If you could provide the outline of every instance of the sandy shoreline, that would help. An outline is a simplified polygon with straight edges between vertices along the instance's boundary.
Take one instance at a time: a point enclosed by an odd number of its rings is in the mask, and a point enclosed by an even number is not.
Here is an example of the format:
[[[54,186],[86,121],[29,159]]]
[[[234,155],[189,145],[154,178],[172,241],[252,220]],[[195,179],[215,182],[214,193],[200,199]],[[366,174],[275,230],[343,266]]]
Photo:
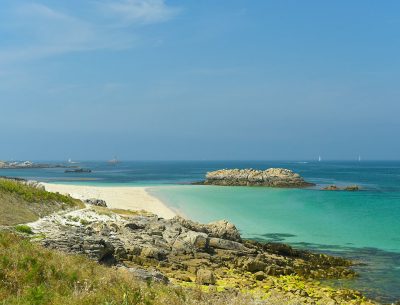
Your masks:
[[[114,208],[136,210],[145,210],[167,219],[173,218],[176,214],[161,201],[147,192],[147,187],[106,187],[96,186],[74,185],[53,184],[47,183],[42,183],[45,187],[47,191],[54,192],[58,192],[62,194],[68,194],[75,198],[82,200],[92,198],[102,199],[106,201],[108,208]]]

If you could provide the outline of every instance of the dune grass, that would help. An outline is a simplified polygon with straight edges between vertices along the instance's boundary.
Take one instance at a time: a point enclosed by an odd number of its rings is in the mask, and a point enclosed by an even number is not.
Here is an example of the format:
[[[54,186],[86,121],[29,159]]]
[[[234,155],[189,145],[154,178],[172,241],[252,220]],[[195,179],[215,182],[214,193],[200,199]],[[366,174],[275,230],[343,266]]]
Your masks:
[[[13,225],[20,224],[37,220],[39,218],[59,210],[74,208],[83,208],[84,204],[80,201],[61,194],[48,192],[42,189],[27,185],[22,182],[14,180],[0,178],[0,225]]]
[[[76,200],[68,196],[57,193],[48,192],[43,189],[34,187],[15,180],[7,179],[0,179],[0,191],[19,195],[24,200],[31,203],[36,202],[52,202],[50,201],[62,202],[67,205],[74,206],[76,205]]]

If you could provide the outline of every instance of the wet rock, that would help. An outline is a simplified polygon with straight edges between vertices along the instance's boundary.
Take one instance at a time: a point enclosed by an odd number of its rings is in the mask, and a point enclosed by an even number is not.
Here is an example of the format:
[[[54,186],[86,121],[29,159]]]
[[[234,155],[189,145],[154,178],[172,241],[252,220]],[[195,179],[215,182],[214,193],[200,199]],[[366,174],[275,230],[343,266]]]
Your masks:
[[[323,188],[323,190],[334,191],[340,190],[340,188],[335,185],[330,185],[328,186]]]
[[[347,186],[343,189],[346,191],[358,191],[360,190],[359,186],[355,185],[350,185],[352,186]]]

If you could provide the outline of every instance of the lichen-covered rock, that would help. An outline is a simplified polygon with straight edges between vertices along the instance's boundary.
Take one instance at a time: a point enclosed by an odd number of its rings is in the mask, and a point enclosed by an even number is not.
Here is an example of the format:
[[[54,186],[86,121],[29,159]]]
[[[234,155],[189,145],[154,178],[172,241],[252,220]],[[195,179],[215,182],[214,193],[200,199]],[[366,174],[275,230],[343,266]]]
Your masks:
[[[196,282],[201,285],[214,285],[216,281],[215,282],[215,278],[213,272],[207,269],[199,269],[196,274]]]
[[[240,186],[256,186],[279,187],[303,187],[312,186],[313,184],[305,181],[300,175],[290,170],[281,168],[271,168],[266,170],[242,169],[224,169],[206,173],[206,179],[202,184],[211,185]]]
[[[244,266],[245,270],[246,270],[253,273],[261,271],[263,271],[266,269],[267,265],[266,263],[257,259],[249,258],[244,264]]]

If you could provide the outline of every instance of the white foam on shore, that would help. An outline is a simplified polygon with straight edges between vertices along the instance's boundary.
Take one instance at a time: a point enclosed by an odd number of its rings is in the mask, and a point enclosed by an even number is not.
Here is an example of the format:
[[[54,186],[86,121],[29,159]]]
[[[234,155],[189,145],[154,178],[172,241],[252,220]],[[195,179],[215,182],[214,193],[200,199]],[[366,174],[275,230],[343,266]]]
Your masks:
[[[58,192],[62,194],[69,194],[71,197],[82,200],[93,198],[105,200],[109,208],[125,209],[132,210],[144,210],[155,214],[166,219],[173,218],[176,214],[173,210],[168,207],[161,201],[147,192],[147,187],[126,186],[110,187],[78,185],[74,185],[42,183],[47,191],[54,192]]]

